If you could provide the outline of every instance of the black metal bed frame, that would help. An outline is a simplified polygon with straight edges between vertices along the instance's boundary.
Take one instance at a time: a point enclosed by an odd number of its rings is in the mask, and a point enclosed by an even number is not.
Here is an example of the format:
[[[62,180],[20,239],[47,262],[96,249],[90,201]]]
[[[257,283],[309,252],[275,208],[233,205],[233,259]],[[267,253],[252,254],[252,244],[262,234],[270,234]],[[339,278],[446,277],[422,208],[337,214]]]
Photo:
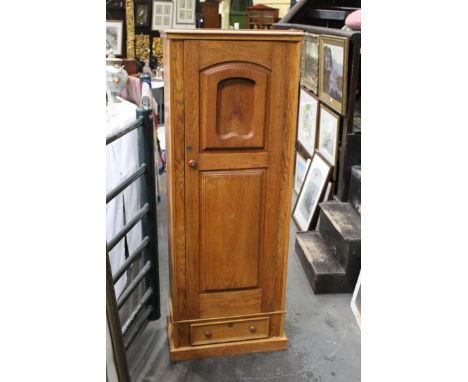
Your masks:
[[[136,119],[122,128],[106,137],[106,146],[136,129],[138,134],[138,152],[139,168],[124,177],[121,182],[106,194],[106,205],[134,182],[141,178],[141,193],[142,207],[134,217],[112,238],[107,241],[106,246],[106,284],[106,312],[111,334],[115,361],[120,382],[130,381],[127,361],[125,352],[130,347],[134,340],[144,327],[147,320],[156,320],[160,318],[160,302],[158,258],[156,195],[156,178],[153,123],[152,109],[139,108],[136,112]],[[112,275],[109,259],[109,253],[129,232],[141,220],[143,238],[141,242],[118,269]],[[144,265],[139,271],[135,278],[128,283],[118,300],[116,299],[114,285],[137,259],[141,258],[144,253]],[[120,322],[119,311],[143,280],[145,281],[145,292],[122,326]]]

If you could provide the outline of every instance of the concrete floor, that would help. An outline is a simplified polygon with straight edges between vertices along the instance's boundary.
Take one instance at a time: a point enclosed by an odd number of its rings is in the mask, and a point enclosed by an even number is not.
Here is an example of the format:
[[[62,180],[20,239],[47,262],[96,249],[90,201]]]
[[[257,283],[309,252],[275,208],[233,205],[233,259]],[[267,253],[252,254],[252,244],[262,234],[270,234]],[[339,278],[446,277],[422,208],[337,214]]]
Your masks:
[[[355,320],[350,307],[351,294],[314,295],[294,251],[295,234],[293,222],[291,226],[288,267],[285,332],[289,340],[289,348],[285,351],[252,354],[170,363],[166,330],[166,318],[168,310],[168,266],[166,214],[167,214],[165,190],[163,189],[161,202],[158,207],[158,222],[162,319],[149,323],[130,348],[128,354],[130,371],[133,382],[210,381],[307,381],[316,382],[335,381],[349,382],[360,381],[360,330]]]

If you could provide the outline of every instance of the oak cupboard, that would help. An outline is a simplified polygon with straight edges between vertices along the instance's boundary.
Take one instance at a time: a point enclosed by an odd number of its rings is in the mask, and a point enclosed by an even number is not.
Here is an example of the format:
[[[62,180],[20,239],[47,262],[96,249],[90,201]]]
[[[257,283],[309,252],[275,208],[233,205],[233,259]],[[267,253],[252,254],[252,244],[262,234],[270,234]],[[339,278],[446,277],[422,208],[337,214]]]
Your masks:
[[[302,32],[281,31],[167,30],[162,33],[164,45],[166,136],[168,183],[168,218],[170,273],[170,310],[168,320],[168,331],[171,359],[180,360],[212,356],[287,349],[287,339],[284,333],[286,273],[294,157]]]

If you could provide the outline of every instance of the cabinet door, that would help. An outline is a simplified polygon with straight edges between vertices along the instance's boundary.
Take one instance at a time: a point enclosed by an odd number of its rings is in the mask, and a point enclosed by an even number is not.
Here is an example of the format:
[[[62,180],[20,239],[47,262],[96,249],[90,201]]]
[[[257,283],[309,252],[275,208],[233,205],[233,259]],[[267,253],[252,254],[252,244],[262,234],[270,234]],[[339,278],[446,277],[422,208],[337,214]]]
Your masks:
[[[266,41],[184,41],[185,116],[185,163],[187,291],[188,318],[218,317],[274,311],[275,272],[279,217],[279,187],[282,176],[281,157],[284,112],[283,97],[285,87],[284,72],[287,68],[285,43]]]

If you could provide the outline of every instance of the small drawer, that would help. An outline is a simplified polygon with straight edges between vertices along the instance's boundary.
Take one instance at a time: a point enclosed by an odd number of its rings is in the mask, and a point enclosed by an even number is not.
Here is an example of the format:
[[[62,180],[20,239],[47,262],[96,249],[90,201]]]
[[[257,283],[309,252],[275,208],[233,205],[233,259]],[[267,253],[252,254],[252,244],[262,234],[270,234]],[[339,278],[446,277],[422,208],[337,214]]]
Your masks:
[[[190,326],[191,340],[191,345],[201,345],[225,342],[237,341],[253,339],[265,338],[269,336],[269,317],[259,318],[241,320],[237,320],[217,322],[213,322],[205,324],[193,324]]]

